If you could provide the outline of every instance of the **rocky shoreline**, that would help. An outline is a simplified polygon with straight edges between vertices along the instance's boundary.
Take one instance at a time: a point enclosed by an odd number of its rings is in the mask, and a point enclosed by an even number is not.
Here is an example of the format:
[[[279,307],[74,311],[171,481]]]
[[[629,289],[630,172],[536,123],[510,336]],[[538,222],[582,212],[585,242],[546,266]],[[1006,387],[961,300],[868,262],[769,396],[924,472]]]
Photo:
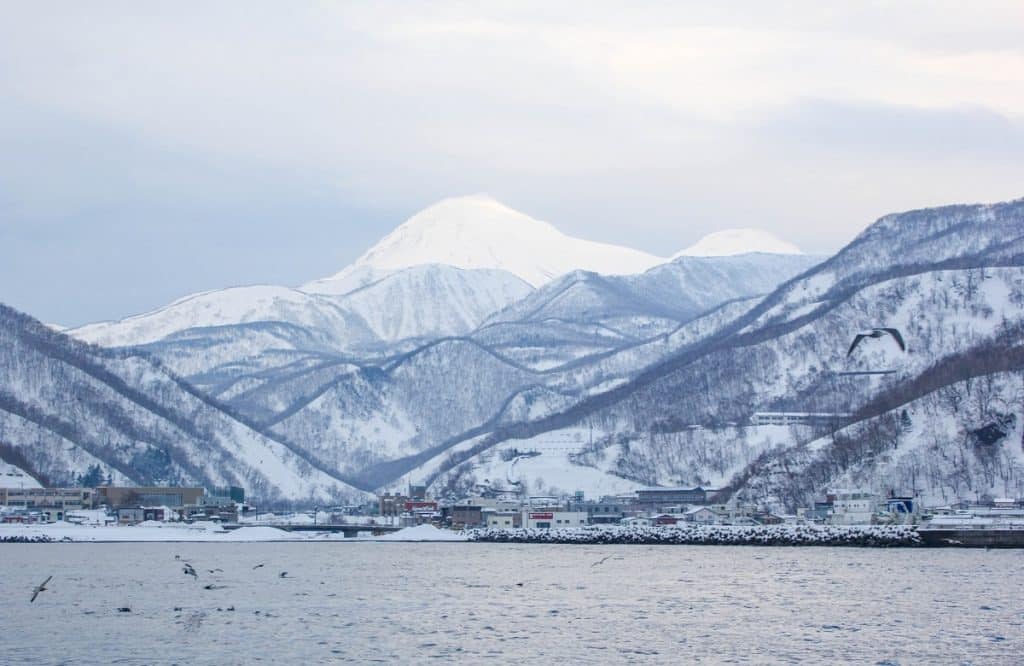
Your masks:
[[[710,525],[712,526],[655,527],[594,526],[556,530],[517,528],[482,529],[469,534],[469,541],[495,543],[580,544],[588,545],[611,544],[652,545],[743,545],[766,546],[841,546],[864,547],[915,547],[923,544],[915,526],[828,526],[806,525],[734,526]]]
[[[52,543],[55,541],[51,537],[44,535],[34,535],[32,536],[0,536],[0,543]]]

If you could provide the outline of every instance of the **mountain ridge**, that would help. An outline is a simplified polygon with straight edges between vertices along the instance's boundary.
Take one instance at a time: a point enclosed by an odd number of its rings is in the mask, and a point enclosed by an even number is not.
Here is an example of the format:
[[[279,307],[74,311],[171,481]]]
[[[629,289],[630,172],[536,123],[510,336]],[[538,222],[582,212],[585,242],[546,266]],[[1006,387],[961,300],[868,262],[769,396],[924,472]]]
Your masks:
[[[703,257],[685,256],[628,276],[574,270],[535,289],[507,271],[428,264],[398,269],[361,265],[347,276],[360,283],[345,296],[286,291],[282,305],[270,299],[267,312],[287,311],[293,302],[327,302],[368,335],[346,348],[344,335],[290,323],[259,321],[177,331],[144,348],[205,392],[217,395],[225,410],[320,468],[363,488],[388,488],[407,473],[434,484],[437,493],[459,492],[477,473],[508,476],[500,461],[510,446],[545,446],[562,441],[540,465],[562,482],[587,478],[587,491],[633,484],[677,483],[728,484],[772,446],[799,447],[813,441],[813,430],[761,430],[749,424],[755,410],[855,414],[885,387],[910,382],[946,355],[966,352],[993,339],[1002,320],[1012,323],[1024,315],[1024,200],[993,204],[925,209],[882,217],[831,257],[756,253]],[[903,329],[906,351],[868,341],[851,357],[847,352],[852,332],[890,325]],[[771,482],[754,470],[750,474],[767,498]],[[922,396],[923,404],[934,411],[937,397]],[[536,460],[518,467],[522,475],[539,465]],[[821,474],[817,461],[806,473]]]

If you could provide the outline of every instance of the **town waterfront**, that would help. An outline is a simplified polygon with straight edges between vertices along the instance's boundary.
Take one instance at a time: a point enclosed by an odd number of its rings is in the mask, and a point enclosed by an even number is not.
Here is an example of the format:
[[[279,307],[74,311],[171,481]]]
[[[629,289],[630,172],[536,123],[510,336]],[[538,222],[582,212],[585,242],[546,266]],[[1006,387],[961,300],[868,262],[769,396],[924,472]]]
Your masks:
[[[0,662],[7,664],[98,663],[138,664],[376,662],[608,663],[765,662],[850,663],[1017,663],[1024,646],[1024,610],[1021,606],[1024,552],[947,549],[788,548],[712,546],[574,546],[499,544],[332,542],[328,543],[241,543],[7,544],[0,546],[3,561]],[[54,578],[34,603],[28,602],[34,588],[50,574]],[[185,560],[195,567],[197,579],[182,572]]]

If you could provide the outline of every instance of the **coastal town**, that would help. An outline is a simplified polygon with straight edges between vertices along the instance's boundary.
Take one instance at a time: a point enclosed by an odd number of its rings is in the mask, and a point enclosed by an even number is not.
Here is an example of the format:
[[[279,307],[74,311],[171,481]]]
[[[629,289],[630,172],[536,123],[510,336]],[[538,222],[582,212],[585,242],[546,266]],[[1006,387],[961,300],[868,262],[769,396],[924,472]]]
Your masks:
[[[1012,497],[927,507],[913,495],[891,493],[886,497],[864,491],[839,491],[826,493],[811,505],[792,513],[774,512],[719,489],[696,487],[650,487],[623,494],[589,498],[580,490],[570,495],[524,497],[479,486],[478,493],[456,498],[432,498],[426,486],[410,484],[405,492],[380,494],[375,501],[342,506],[281,507],[266,511],[247,498],[243,488],[159,487],[0,487],[0,522],[4,525],[96,525],[126,527],[167,523],[214,525],[226,531],[246,527],[270,527],[285,531],[336,532],[345,537],[388,533],[428,525],[437,531],[502,530],[552,531],[600,527],[643,528],[797,526],[924,526],[965,523],[982,526],[996,522],[1010,526],[1024,524],[1024,501]]]

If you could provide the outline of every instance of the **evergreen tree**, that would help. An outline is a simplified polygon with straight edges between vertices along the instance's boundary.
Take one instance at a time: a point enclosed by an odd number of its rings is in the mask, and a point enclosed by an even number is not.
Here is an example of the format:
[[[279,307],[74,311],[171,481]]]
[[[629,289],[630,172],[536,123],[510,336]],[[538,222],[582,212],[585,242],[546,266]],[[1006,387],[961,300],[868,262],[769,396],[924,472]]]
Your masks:
[[[906,409],[901,411],[900,420],[900,428],[901,432],[905,434],[911,432],[913,428],[913,423]]]
[[[104,479],[102,469],[98,463],[91,466],[84,475],[79,475],[78,483],[82,487],[95,487],[100,485]]]

